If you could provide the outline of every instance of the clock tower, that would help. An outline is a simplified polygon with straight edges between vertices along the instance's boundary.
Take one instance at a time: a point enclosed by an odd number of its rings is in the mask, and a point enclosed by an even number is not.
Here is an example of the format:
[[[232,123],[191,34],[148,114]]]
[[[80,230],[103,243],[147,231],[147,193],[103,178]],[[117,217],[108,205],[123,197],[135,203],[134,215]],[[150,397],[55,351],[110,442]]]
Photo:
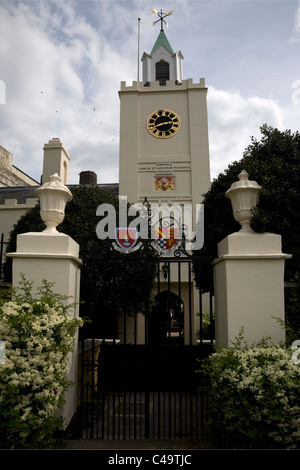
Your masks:
[[[144,53],[141,59],[143,74],[142,81],[134,81],[129,87],[123,81],[119,92],[120,102],[120,143],[119,166],[119,195],[126,196],[129,203],[142,203],[146,196],[149,203],[185,204],[189,203],[193,205],[201,203],[205,192],[210,188],[210,174],[207,111],[205,79],[201,78],[198,84],[191,79],[183,79],[182,72],[183,56],[181,52],[174,52],[163,29],[164,20],[160,14],[161,29],[150,53]]]

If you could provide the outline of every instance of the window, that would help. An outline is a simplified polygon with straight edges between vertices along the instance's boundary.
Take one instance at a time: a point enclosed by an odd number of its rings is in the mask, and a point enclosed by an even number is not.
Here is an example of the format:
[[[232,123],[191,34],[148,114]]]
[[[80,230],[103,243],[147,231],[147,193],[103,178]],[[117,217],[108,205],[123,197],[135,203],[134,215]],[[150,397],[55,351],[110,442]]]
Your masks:
[[[156,81],[159,81],[160,85],[166,85],[166,81],[170,79],[169,70],[169,63],[164,61],[165,60],[162,60],[156,63]]]

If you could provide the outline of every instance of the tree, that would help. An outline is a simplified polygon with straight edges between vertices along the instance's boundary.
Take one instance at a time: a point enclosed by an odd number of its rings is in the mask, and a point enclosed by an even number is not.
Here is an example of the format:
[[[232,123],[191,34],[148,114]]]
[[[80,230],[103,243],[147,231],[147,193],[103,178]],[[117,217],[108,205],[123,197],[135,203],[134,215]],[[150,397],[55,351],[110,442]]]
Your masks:
[[[262,233],[269,232],[282,235],[282,246],[283,252],[292,254],[293,258],[287,262],[286,278],[290,278],[299,269],[300,257],[300,219],[299,215],[300,199],[299,187],[300,183],[300,135],[297,131],[294,135],[289,129],[283,132],[266,125],[261,127],[262,138],[259,142],[252,136],[251,143],[246,149],[241,160],[231,163],[226,170],[214,179],[209,190],[204,196],[205,218],[205,233],[204,250],[213,256],[217,256],[217,244],[228,235],[239,230],[241,225],[233,219],[231,203],[229,199],[225,197],[225,192],[230,188],[231,184],[238,180],[238,174],[245,169],[249,174],[249,179],[254,180],[262,187],[258,204],[253,213],[251,225],[254,231]]]
[[[73,198],[66,206],[64,221],[58,226],[57,230],[70,236],[79,244],[80,248],[79,256],[83,262],[81,273],[81,315],[93,319],[92,329],[98,328],[107,337],[117,337],[117,318],[120,313],[125,311],[129,315],[139,311],[144,312],[147,305],[151,300],[151,292],[155,277],[155,263],[148,262],[157,258],[157,253],[152,247],[148,240],[143,240],[143,247],[131,254],[120,253],[112,248],[112,240],[107,239],[101,240],[97,237],[96,227],[100,219],[96,214],[97,207],[103,203],[112,204],[115,208],[118,221],[119,199],[108,192],[102,190],[97,186],[78,185],[70,188]],[[45,227],[40,217],[40,206],[38,205],[21,217],[11,232],[7,252],[12,252],[16,250],[16,238],[18,234],[33,231],[42,231]],[[11,282],[11,262],[8,257],[4,270],[6,281]],[[86,331],[89,327],[88,322],[81,331]]]
[[[212,182],[210,189],[204,196],[205,219],[204,223],[205,229],[203,253],[209,254],[213,257],[217,257],[217,244],[228,235],[239,230],[241,226],[234,220],[230,200],[225,197],[225,192],[230,188],[231,184],[238,180],[238,174],[245,169],[249,174],[249,179],[256,181],[262,188],[257,206],[254,210],[251,225],[254,231],[261,233],[266,232],[282,235],[282,249],[284,253],[292,254],[292,258],[286,262],[285,277],[287,281],[294,280],[300,272],[300,217],[299,213],[300,201],[300,176],[299,172],[300,164],[300,132],[293,133],[289,130],[281,131],[265,124],[261,128],[261,141],[251,137],[251,144],[245,149],[242,159],[234,162]],[[197,283],[197,273],[195,269],[195,279]]]

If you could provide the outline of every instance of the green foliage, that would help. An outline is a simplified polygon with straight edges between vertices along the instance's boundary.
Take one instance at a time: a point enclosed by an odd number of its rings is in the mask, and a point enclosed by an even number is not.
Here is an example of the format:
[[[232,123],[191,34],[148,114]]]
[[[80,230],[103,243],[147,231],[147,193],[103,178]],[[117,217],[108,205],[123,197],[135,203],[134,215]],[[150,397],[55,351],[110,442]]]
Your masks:
[[[82,319],[72,319],[68,311],[75,306],[66,302],[67,298],[52,292],[53,285],[43,280],[35,299],[32,295],[32,284],[23,277],[19,289],[13,291],[12,300],[3,303],[0,308],[0,337],[5,346],[5,360],[0,362],[0,448],[5,449],[36,449],[57,448],[62,445],[62,438],[65,425],[62,418],[55,416],[55,411],[64,404],[63,393],[72,385],[66,376],[69,364],[69,355],[73,348],[76,331],[82,324]]]
[[[257,449],[300,448],[300,418],[299,395],[300,382],[299,365],[292,362],[292,350],[278,345],[270,345],[266,339],[249,347],[240,335],[233,347],[221,349],[214,353],[200,369],[205,373],[208,383],[211,414],[211,437],[214,447],[232,449]]]
[[[291,345],[291,342],[300,338],[300,287],[300,275],[297,271],[294,276],[290,280],[288,284],[285,288],[285,308],[286,324],[287,344]]]
[[[66,206],[64,220],[57,228],[57,230],[70,236],[79,244],[80,248],[79,256],[83,262],[81,273],[81,302],[80,315],[93,320],[93,324],[86,322],[83,331],[98,328],[103,336],[110,337],[117,337],[118,314],[125,310],[127,314],[145,310],[147,303],[152,301],[151,292],[156,272],[154,263],[149,262],[157,257],[157,253],[148,241],[144,241],[142,248],[131,254],[120,253],[112,248],[112,240],[100,240],[96,233],[96,227],[101,218],[96,215],[97,206],[104,203],[111,204],[115,207],[117,219],[119,211],[119,201],[117,197],[106,191],[101,190],[98,186],[90,186],[80,185],[70,187],[73,198]],[[20,218],[11,233],[7,252],[15,251],[17,234],[33,231],[42,231],[45,227],[39,215],[39,204]],[[9,258],[4,269],[6,281],[11,281],[11,261]]]
[[[213,311],[212,314],[208,312],[203,312],[202,315],[202,326],[203,327],[198,330],[197,330],[196,334],[199,339],[201,339],[201,335],[203,340],[211,340],[215,338],[215,315]],[[199,311],[195,316],[201,319],[201,315]]]
[[[211,188],[204,196],[205,217],[204,244],[202,252],[217,257],[217,244],[228,235],[239,230],[240,226],[233,218],[230,200],[225,197],[225,192],[230,188],[231,184],[238,180],[238,174],[245,169],[249,174],[249,179],[256,181],[262,188],[257,207],[254,211],[251,227],[258,232],[270,232],[282,235],[282,246],[283,252],[292,254],[293,258],[286,263],[286,279],[290,279],[299,270],[300,260],[300,219],[299,212],[300,202],[299,181],[300,155],[300,136],[298,132],[292,134],[290,130],[282,131],[265,125],[261,127],[261,141],[252,138],[251,143],[246,149],[241,160],[234,162],[212,182]]]

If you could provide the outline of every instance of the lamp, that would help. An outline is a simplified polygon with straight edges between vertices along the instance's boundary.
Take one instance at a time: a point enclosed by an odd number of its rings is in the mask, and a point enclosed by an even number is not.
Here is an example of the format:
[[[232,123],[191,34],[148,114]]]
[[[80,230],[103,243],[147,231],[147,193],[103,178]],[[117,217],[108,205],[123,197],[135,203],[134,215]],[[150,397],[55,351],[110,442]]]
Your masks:
[[[165,281],[167,280],[169,268],[168,267],[168,263],[167,265],[166,261],[162,267],[162,269]]]

